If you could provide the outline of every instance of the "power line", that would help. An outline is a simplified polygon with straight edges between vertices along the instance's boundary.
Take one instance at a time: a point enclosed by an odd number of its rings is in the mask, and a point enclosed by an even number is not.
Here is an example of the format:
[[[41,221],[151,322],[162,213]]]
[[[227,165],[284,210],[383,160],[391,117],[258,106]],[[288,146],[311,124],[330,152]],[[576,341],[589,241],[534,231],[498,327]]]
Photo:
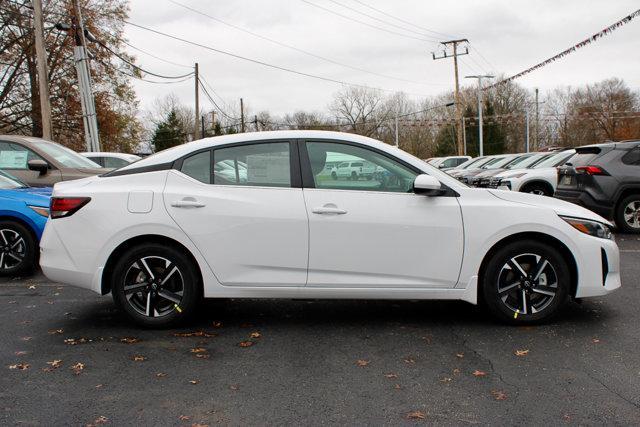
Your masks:
[[[426,34],[395,24],[389,22],[358,10],[352,7],[343,4],[335,0],[329,0],[330,2],[347,9],[374,20],[393,27],[400,29],[404,31],[413,33],[418,35],[422,37],[428,37],[432,38],[432,41],[438,42],[438,39]]]
[[[191,75],[182,79],[178,80],[162,81],[158,81],[148,80],[131,73],[127,73],[126,71],[120,69],[112,64],[97,59],[97,61],[101,63],[104,67],[110,68],[118,72],[127,76],[144,82],[156,84],[176,84],[184,82],[189,80],[193,77]]]
[[[441,37],[452,38],[457,38],[451,35],[426,28],[415,24],[411,22],[390,14],[367,4],[359,0],[353,0],[363,6],[364,6],[381,14],[389,17],[403,23],[407,24],[424,31],[429,32],[433,34]]]
[[[203,84],[201,79],[199,79],[198,83],[208,99],[219,112],[228,119],[236,121],[240,119],[236,118],[235,118],[226,113],[216,102],[210,94],[204,84]]]
[[[191,70],[194,66],[177,63],[160,57],[159,57],[149,52],[135,46],[124,40],[122,40],[122,42],[131,48],[149,56],[156,59],[169,64],[185,68],[190,68]]]
[[[434,42],[432,40],[416,37],[391,30],[387,29],[359,20],[324,7],[314,3],[307,0],[299,0],[312,6],[341,17],[348,20],[359,23],[362,25],[402,37],[420,41],[425,42]]]
[[[402,91],[372,87],[367,85],[352,83],[296,70],[247,57],[223,50],[209,46],[190,40],[180,37],[172,35],[147,27],[126,20],[122,20],[127,24],[140,29],[147,31],[188,44],[245,61],[286,72],[315,79],[339,84],[343,85],[368,89],[379,90],[389,92],[404,92]],[[425,97],[428,95],[420,94],[412,94]],[[409,92],[404,93],[411,94]]]
[[[105,44],[98,40],[95,42],[110,52],[115,56],[132,67],[140,71],[153,76],[166,79],[180,79],[187,78],[193,75],[194,71],[187,74],[176,76],[168,76],[155,73],[146,70],[136,65],[125,58],[110,48]]]
[[[229,104],[225,101],[223,97],[218,94],[215,90],[201,74],[199,77],[201,81],[209,90],[209,91],[218,98],[220,103],[225,105],[225,108],[229,109]],[[238,118],[234,118],[232,117],[228,114],[226,114],[224,110],[218,106],[219,109],[222,114],[228,118],[234,120],[239,120]],[[212,103],[217,106],[219,104],[216,104],[212,99]],[[204,91],[208,93],[210,93],[208,91]]]
[[[439,86],[440,84],[422,82],[388,75],[368,70],[358,67],[346,64],[305,50],[279,41],[252,31],[234,24],[227,22],[191,7],[173,0],[168,0],[172,3],[186,9],[220,23],[253,36],[277,45],[283,47],[293,50],[317,59],[357,71],[375,75],[381,77],[415,84]]]

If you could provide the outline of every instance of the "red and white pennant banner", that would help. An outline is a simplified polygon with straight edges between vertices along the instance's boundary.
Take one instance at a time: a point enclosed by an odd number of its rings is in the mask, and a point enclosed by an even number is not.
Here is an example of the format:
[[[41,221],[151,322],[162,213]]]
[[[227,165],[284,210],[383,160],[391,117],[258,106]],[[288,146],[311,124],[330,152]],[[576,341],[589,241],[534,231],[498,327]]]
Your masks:
[[[486,90],[504,83],[511,81],[545,66],[574,52],[578,49],[582,48],[591,43],[592,43],[610,33],[623,25],[640,16],[640,8],[634,12],[590,37],[582,41],[558,54],[525,70],[518,73],[510,77],[506,78],[484,88]]]

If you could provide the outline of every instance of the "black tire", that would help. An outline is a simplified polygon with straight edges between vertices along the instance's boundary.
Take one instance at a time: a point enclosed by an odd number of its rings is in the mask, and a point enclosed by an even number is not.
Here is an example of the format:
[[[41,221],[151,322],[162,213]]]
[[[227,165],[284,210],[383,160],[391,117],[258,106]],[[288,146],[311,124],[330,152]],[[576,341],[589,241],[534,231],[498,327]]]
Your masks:
[[[38,244],[33,233],[27,228],[19,222],[8,220],[2,220],[0,223],[0,276],[18,276],[31,273],[35,268],[38,257]]]
[[[634,194],[626,197],[618,203],[615,214],[615,222],[619,230],[625,233],[635,234],[640,233],[640,194]]]
[[[338,179],[337,174],[336,172],[332,172],[331,175],[333,180],[337,180]]]
[[[358,180],[358,174],[354,171],[352,171],[351,176],[351,180],[356,181]]]
[[[551,246],[534,240],[524,240],[505,245],[493,254],[486,267],[481,282],[481,289],[483,300],[491,314],[503,322],[516,325],[544,323],[557,314],[566,301],[571,285],[569,266],[561,254]],[[543,270],[535,277],[540,266]]]
[[[551,188],[545,184],[539,183],[532,183],[524,186],[519,192],[529,193],[546,196],[550,197],[553,196],[553,192]]]
[[[184,321],[194,314],[202,298],[202,289],[196,264],[180,250],[158,244],[143,244],[130,249],[122,255],[114,268],[111,280],[112,295],[115,303],[132,320],[140,326],[152,328],[159,328],[173,326]],[[150,270],[155,280],[148,281]],[[165,277],[165,281],[160,283]]]

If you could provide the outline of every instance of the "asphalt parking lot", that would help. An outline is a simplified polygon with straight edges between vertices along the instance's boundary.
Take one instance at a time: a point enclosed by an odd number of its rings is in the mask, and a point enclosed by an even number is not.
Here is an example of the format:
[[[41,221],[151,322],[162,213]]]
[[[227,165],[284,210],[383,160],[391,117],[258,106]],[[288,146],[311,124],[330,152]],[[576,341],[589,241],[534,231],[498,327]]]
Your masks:
[[[0,424],[5,425],[154,425],[222,425],[342,424],[351,425],[406,424],[599,425],[603,424],[634,425],[640,424],[640,289],[640,237],[617,236],[622,254],[623,289],[609,296],[569,304],[554,323],[538,327],[510,327],[497,324],[477,308],[465,303],[425,301],[337,301],[237,300],[208,301],[193,324],[178,330],[139,330],[128,324],[114,307],[110,298],[49,282],[40,274],[30,278],[0,279],[0,370]]]

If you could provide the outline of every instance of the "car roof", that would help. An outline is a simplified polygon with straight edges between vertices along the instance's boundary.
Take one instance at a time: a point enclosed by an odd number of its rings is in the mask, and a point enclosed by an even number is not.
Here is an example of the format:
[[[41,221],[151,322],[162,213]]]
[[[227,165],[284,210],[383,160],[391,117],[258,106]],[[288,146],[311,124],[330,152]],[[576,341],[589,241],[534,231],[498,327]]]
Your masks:
[[[82,152],[78,153],[84,156],[93,156],[108,157],[128,159],[135,158],[139,158],[141,157],[134,154],[133,154],[114,152]]]
[[[0,140],[11,141],[9,142],[28,143],[39,142],[43,141],[50,142],[54,142],[49,140],[41,138],[29,136],[19,135],[0,135]]]
[[[284,131],[272,131],[232,134],[206,138],[179,145],[159,152],[120,169],[124,170],[162,164],[172,162],[188,154],[201,149],[211,148],[222,145],[237,143],[272,140],[315,139],[331,140],[331,139],[358,143],[391,152],[397,151],[400,153],[405,153],[396,147],[381,142],[371,138],[355,134],[331,131],[305,130],[288,130]]]
[[[625,148],[629,146],[634,146],[640,145],[640,140],[626,140],[622,141],[607,141],[602,143],[585,145],[574,148],[576,149],[601,148],[605,147],[618,148]]]

